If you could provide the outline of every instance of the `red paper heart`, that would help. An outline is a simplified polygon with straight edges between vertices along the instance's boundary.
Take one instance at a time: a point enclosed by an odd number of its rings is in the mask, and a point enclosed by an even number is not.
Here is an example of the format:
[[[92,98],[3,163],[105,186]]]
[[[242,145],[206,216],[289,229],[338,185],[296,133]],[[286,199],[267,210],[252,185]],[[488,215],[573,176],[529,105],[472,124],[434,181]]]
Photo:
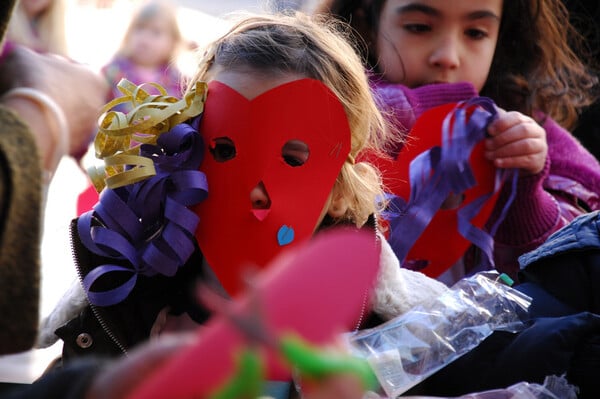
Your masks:
[[[481,196],[494,191],[494,186],[496,169],[491,161],[484,158],[484,143],[480,142],[473,148],[469,161],[477,184],[464,192],[464,201],[455,209],[441,209],[437,211],[433,218],[408,253],[406,260],[416,263],[422,263],[426,265],[421,271],[431,277],[437,277],[457,262],[464,254],[471,243],[459,233],[457,212],[462,208]],[[442,146],[442,128],[444,119],[454,110],[457,104],[451,103],[428,110],[419,117],[410,132],[407,142],[401,151],[396,160],[377,158],[368,158],[381,170],[386,190],[402,198],[408,202],[411,190],[409,176],[409,169],[411,161],[419,155],[435,146]],[[472,221],[473,226],[482,228],[488,220],[497,200],[498,192],[488,199],[479,212]],[[469,117],[474,108],[470,108]]]
[[[256,288],[259,298],[260,310],[269,331],[279,337],[283,334],[297,334],[309,342],[319,345],[331,343],[337,334],[355,327],[365,300],[376,276],[379,264],[379,246],[375,244],[371,234],[353,230],[336,229],[316,235],[314,239],[279,256],[259,277]],[[218,315],[199,331],[197,344],[177,354],[142,384],[129,398],[133,399],[170,398],[204,398],[224,383],[234,370],[235,355],[248,343],[242,333],[223,315]],[[281,357],[271,348],[264,348],[268,356],[266,377],[271,380],[287,381],[291,378],[289,366],[282,364]],[[241,296],[235,302],[235,314],[248,314],[250,297]],[[340,279],[340,269],[345,274]]]
[[[248,266],[264,268],[283,247],[293,246],[312,236],[324,206],[350,150],[351,133],[343,106],[333,92],[321,82],[313,79],[300,79],[273,88],[250,100],[222,82],[211,81],[199,131],[206,145],[205,156],[200,168],[206,175],[209,186],[207,199],[193,208],[201,219],[195,235],[205,258],[228,293],[234,296],[243,286],[243,277]],[[290,165],[283,156],[283,149],[292,142],[300,142],[306,145],[309,152],[307,159],[300,165]],[[255,209],[251,197],[251,193],[259,183],[269,195],[269,209]],[[224,139],[229,145],[228,159],[216,159],[214,155],[218,145]]]

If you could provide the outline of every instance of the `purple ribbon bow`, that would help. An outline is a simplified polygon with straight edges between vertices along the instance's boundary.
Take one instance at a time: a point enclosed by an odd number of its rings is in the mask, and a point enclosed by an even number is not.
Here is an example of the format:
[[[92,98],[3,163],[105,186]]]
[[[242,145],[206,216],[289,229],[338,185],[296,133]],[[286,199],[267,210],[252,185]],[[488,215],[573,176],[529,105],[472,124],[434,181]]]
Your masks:
[[[100,306],[109,306],[123,301],[134,288],[139,274],[150,276],[158,274],[172,277],[193,253],[195,240],[194,233],[199,222],[198,216],[187,207],[205,200],[208,188],[205,175],[198,170],[203,156],[203,143],[198,131],[186,123],[181,123],[160,136],[156,145],[141,145],[140,154],[154,160],[156,175],[139,182],[114,189],[105,189],[93,209],[79,217],[77,229],[82,242],[92,253],[114,259],[116,264],[103,264],[92,269],[82,280],[90,303]],[[95,291],[91,288],[97,280],[110,273],[123,273],[131,275],[126,281],[109,290]]]
[[[485,138],[487,126],[496,116],[497,112],[492,101],[484,96],[458,103],[455,109],[445,117],[442,127],[442,147],[434,147],[420,154],[409,165],[410,197],[408,202],[401,198],[388,193],[389,205],[383,216],[390,222],[390,244],[403,266],[417,271],[427,266],[420,260],[405,260],[408,253],[442,205],[445,199],[452,193],[462,193],[476,184],[469,160],[472,151],[476,144]],[[485,194],[459,209],[457,213],[459,233],[482,250],[485,255],[481,267],[493,267],[493,236],[514,199],[516,192],[516,183],[518,175],[516,170],[497,169],[493,192]],[[489,233],[475,226],[471,222],[489,198],[500,190],[505,181],[512,179],[512,191],[507,202],[502,209],[500,217],[491,228]],[[474,105],[476,106],[469,119],[467,117],[468,109]],[[452,130],[449,126],[453,121]]]

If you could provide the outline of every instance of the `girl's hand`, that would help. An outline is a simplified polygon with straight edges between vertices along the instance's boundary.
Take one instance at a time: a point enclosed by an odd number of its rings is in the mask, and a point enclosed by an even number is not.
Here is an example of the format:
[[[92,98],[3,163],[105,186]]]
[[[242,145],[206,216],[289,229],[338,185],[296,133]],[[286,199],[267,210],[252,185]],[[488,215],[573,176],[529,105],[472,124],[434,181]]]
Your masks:
[[[518,168],[523,175],[533,175],[542,171],[547,157],[548,147],[545,130],[533,119],[517,111],[508,112],[498,108],[498,117],[488,126],[488,133],[490,137],[486,140],[486,158],[493,161],[497,168]]]

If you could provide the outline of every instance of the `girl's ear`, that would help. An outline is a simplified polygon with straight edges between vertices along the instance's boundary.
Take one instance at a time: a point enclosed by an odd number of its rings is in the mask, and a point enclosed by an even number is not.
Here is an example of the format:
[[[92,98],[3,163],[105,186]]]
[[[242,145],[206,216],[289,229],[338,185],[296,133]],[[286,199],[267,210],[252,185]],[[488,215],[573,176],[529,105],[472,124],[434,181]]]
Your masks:
[[[327,213],[331,218],[338,219],[343,218],[346,214],[349,207],[349,202],[343,192],[339,187],[337,183],[333,189]]]

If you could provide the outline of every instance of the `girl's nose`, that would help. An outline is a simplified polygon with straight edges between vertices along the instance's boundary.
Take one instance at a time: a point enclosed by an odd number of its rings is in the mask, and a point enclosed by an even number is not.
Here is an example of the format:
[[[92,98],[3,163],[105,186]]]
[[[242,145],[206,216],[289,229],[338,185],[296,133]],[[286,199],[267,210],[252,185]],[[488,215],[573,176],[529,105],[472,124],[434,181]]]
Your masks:
[[[250,198],[252,205],[252,209],[269,209],[271,205],[271,201],[263,182],[261,181],[251,190],[250,194]]]
[[[436,67],[447,69],[454,69],[458,67],[460,62],[458,43],[451,38],[446,38],[439,42],[432,52],[430,56],[430,64]]]

